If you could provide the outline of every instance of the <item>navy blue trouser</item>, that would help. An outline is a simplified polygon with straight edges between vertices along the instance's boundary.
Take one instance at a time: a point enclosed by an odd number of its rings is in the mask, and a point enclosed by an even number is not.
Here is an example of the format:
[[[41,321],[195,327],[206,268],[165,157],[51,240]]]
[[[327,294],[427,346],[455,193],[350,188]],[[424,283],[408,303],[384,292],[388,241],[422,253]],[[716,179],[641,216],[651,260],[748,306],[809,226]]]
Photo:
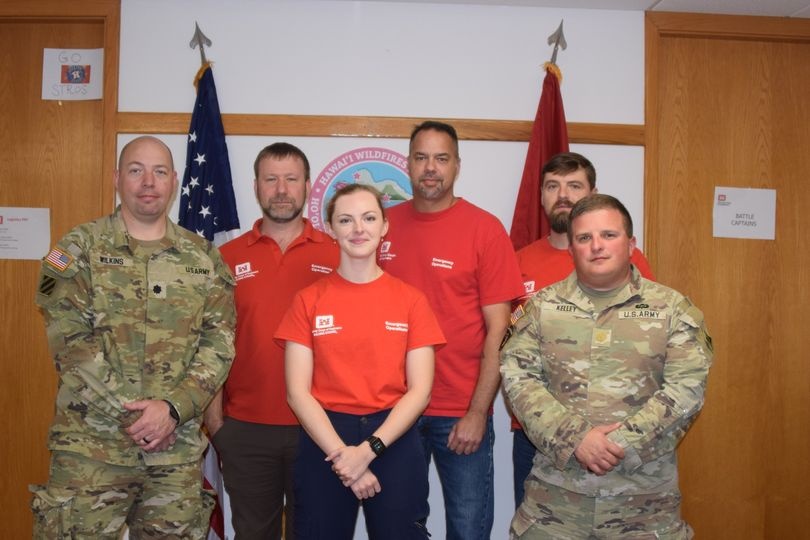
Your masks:
[[[370,468],[380,482],[381,492],[371,498],[360,502],[349,488],[344,486],[331,469],[331,463],[324,460],[325,454],[302,429],[295,469],[295,540],[349,540],[353,538],[359,508],[362,503],[369,540],[423,540],[428,537],[425,525],[429,511],[428,502],[428,471],[421,440],[415,427],[411,427],[380,456],[371,461]],[[383,422],[390,411],[385,411],[363,416],[326,411],[328,416],[338,434],[347,445],[358,445],[374,432]]]

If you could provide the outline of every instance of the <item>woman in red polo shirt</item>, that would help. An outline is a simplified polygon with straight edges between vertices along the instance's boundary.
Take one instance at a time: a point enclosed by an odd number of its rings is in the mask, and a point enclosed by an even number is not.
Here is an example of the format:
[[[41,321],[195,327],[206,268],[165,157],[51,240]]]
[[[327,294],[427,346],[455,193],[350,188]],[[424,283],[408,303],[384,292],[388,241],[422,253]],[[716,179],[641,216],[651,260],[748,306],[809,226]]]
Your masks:
[[[338,190],[327,206],[327,228],[342,249],[338,271],[300,291],[274,336],[286,342],[285,364],[288,401],[303,427],[295,475],[296,505],[294,531],[296,539],[353,539],[358,509],[362,503],[369,539],[427,539],[426,521],[428,513],[428,474],[424,451],[414,424],[429,401],[434,369],[434,347],[446,341],[423,293],[382,271],[376,261],[377,248],[388,227],[380,194],[371,186],[352,183]]]

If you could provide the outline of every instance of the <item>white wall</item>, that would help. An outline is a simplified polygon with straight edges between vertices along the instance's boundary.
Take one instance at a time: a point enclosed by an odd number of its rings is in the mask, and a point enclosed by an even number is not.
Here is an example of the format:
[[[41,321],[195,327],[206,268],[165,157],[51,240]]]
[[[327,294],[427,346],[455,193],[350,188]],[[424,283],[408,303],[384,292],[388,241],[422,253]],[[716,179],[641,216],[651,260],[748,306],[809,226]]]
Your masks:
[[[206,52],[213,65],[222,113],[410,116],[444,118],[534,119],[543,76],[542,65],[552,53],[545,40],[564,18],[568,49],[557,54],[563,77],[562,91],[568,122],[643,124],[644,120],[643,12],[445,4],[290,0],[122,0],[119,110],[143,112],[190,112],[195,96],[192,81],[199,66],[199,53],[188,48],[196,20],[214,45]],[[498,216],[509,229],[527,144],[461,141],[462,172],[456,192]],[[333,157],[359,146],[382,146],[407,154],[407,140],[391,139],[227,137],[239,215],[244,230],[259,216],[252,192],[252,162],[259,149],[276,140],[287,140],[301,147],[310,158],[314,178]],[[643,148],[596,145],[572,145],[572,149],[590,157],[597,169],[599,191],[619,196],[633,214],[640,243],[643,230]],[[500,396],[496,405],[496,516],[492,539],[506,539],[513,508],[511,473],[511,437],[506,414]],[[430,531],[436,539],[444,538],[443,506],[436,476],[432,473]],[[185,136],[162,136],[172,147],[180,176],[185,159]],[[367,537],[361,523],[356,538]],[[133,138],[122,134],[121,143]]]

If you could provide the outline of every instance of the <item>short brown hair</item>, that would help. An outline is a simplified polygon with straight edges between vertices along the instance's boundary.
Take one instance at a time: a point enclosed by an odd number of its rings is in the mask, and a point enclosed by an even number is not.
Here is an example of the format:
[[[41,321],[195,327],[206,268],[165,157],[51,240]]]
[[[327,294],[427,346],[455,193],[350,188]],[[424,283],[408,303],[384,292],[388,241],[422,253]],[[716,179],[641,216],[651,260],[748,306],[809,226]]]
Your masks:
[[[310,164],[304,152],[297,147],[289,143],[283,142],[278,142],[267,146],[260,151],[254,162],[254,178],[258,180],[259,164],[264,158],[283,159],[289,157],[297,157],[304,163],[305,180],[310,180]]]
[[[573,242],[573,223],[576,218],[584,214],[603,209],[610,209],[617,210],[622,216],[625,231],[629,239],[633,237],[633,225],[631,216],[625,206],[617,199],[609,195],[594,193],[580,199],[571,209],[568,215],[568,233],[569,242]]]
[[[563,175],[571,174],[581,169],[584,170],[591,190],[595,189],[596,179],[596,172],[592,163],[582,155],[574,152],[565,152],[554,155],[543,167],[541,173],[541,186],[542,180],[547,173],[557,173]]]

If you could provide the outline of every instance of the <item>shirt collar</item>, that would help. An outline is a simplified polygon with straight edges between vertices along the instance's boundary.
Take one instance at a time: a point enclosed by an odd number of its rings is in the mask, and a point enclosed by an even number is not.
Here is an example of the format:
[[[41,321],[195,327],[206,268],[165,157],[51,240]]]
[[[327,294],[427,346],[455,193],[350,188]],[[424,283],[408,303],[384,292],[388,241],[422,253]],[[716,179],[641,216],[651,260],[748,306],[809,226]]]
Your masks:
[[[574,270],[565,280],[560,290],[559,295],[566,300],[574,304],[585,311],[590,311],[593,307],[588,297],[581,289],[578,284],[576,270]],[[641,286],[641,276],[637,268],[631,262],[631,274],[629,282],[616,294],[611,305],[621,305],[636,297],[640,294]]]
[[[130,237],[124,220],[121,211],[120,203],[116,208],[114,213],[111,217],[112,225],[114,233],[114,242],[116,248],[129,247],[130,243],[129,241]],[[164,237],[161,240],[161,247],[165,249],[176,247],[177,240],[179,235],[177,228],[178,226],[166,217],[166,228]]]
[[[297,244],[301,242],[308,241],[320,243],[324,242],[324,234],[314,228],[311,222],[307,218],[302,218],[304,223],[304,227],[300,235],[291,242],[290,246]],[[248,241],[248,246],[251,246],[265,238],[269,241],[274,241],[269,237],[265,237],[261,232],[261,225],[264,218],[259,218],[253,225],[249,232]]]

